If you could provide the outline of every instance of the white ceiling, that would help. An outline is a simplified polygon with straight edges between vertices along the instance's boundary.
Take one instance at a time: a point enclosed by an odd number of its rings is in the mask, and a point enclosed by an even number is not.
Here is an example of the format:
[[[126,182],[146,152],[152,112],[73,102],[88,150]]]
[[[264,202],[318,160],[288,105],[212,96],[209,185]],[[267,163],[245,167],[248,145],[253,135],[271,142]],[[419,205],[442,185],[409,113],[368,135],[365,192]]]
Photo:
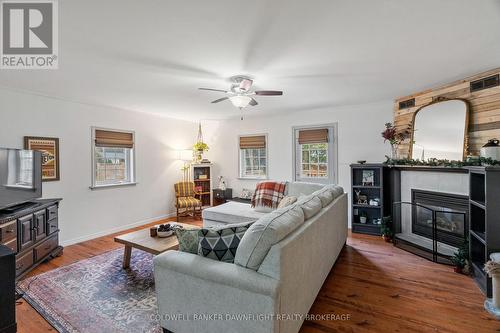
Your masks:
[[[195,0],[65,0],[59,2],[59,70],[0,70],[0,86],[81,102],[165,115],[189,120],[230,118],[238,116],[240,112],[227,101],[214,105],[208,102],[222,96],[215,92],[198,91],[197,87],[229,88],[227,78],[236,74],[247,74],[255,78],[255,86],[260,89],[285,90],[282,97],[256,97],[260,104],[245,112],[260,115],[281,112],[306,111],[317,108],[366,103],[387,100],[500,66],[500,1],[496,0],[335,0],[276,0],[262,1],[218,0],[207,1]]]

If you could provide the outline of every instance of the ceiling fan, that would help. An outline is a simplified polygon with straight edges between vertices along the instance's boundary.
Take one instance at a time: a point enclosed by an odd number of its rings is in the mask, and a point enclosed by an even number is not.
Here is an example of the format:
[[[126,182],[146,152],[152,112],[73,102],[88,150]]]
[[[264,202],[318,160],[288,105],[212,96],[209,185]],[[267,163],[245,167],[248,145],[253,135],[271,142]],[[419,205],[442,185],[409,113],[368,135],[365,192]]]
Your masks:
[[[255,91],[251,89],[253,83],[252,79],[246,76],[239,75],[230,78],[231,84],[230,89],[226,90],[207,88],[199,88],[199,90],[213,91],[222,92],[228,95],[228,96],[217,99],[210,103],[218,103],[223,101],[228,100],[237,108],[242,109],[248,106],[255,106],[259,103],[251,96],[279,96],[283,95],[283,91],[267,90],[261,90]]]

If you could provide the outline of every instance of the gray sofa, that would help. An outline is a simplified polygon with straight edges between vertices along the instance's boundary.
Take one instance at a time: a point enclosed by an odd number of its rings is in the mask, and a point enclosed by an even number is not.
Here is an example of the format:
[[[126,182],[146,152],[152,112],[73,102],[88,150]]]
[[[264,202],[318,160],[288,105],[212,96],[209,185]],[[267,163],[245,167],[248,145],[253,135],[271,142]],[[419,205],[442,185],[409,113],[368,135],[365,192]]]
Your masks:
[[[301,196],[297,203],[260,216],[244,235],[237,250],[234,264],[216,261],[193,254],[176,251],[168,251],[154,258],[154,270],[161,327],[174,332],[298,332],[325,279],[329,273],[346,241],[347,235],[347,196],[339,186],[322,187],[316,184],[291,183],[286,186],[288,194]],[[219,216],[211,215],[210,223],[222,224],[232,222],[228,215],[236,216],[234,210],[225,208]],[[235,222],[248,222],[235,217]],[[244,215],[242,219],[257,218]]]

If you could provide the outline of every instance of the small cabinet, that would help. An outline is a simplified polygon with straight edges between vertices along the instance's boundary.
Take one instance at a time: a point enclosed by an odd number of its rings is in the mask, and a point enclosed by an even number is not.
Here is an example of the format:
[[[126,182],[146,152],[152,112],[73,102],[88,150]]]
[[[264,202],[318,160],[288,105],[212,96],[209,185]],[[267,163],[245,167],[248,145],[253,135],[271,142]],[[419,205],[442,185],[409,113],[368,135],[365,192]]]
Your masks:
[[[34,234],[33,230],[34,224],[34,215],[30,215],[24,216],[18,219],[19,233],[19,237],[20,251],[26,249],[34,244]]]
[[[232,189],[228,188],[224,190],[218,189],[214,189],[213,192],[213,206],[215,206],[223,204],[227,202],[227,200],[232,199]]]
[[[41,210],[43,211],[35,212],[34,215],[34,231],[35,241],[37,241],[41,240],[47,236],[47,230],[46,217],[45,210]]]

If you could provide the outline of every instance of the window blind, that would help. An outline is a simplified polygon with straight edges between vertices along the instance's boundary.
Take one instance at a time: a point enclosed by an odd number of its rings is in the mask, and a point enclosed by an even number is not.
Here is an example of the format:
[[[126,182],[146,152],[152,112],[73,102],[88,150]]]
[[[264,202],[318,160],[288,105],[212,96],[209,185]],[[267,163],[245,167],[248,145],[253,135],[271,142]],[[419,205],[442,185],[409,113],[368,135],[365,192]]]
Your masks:
[[[265,148],[266,146],[266,139],[264,135],[261,135],[257,136],[244,136],[240,137],[240,143],[239,141],[240,149],[254,149]]]
[[[133,137],[133,133],[116,131],[103,130],[95,129],[95,145],[99,147],[112,147],[129,148],[133,148],[134,144]]]
[[[320,128],[322,129],[299,130],[299,136],[298,138],[299,144],[304,144],[323,143],[327,143],[328,141],[328,129],[324,128]]]

